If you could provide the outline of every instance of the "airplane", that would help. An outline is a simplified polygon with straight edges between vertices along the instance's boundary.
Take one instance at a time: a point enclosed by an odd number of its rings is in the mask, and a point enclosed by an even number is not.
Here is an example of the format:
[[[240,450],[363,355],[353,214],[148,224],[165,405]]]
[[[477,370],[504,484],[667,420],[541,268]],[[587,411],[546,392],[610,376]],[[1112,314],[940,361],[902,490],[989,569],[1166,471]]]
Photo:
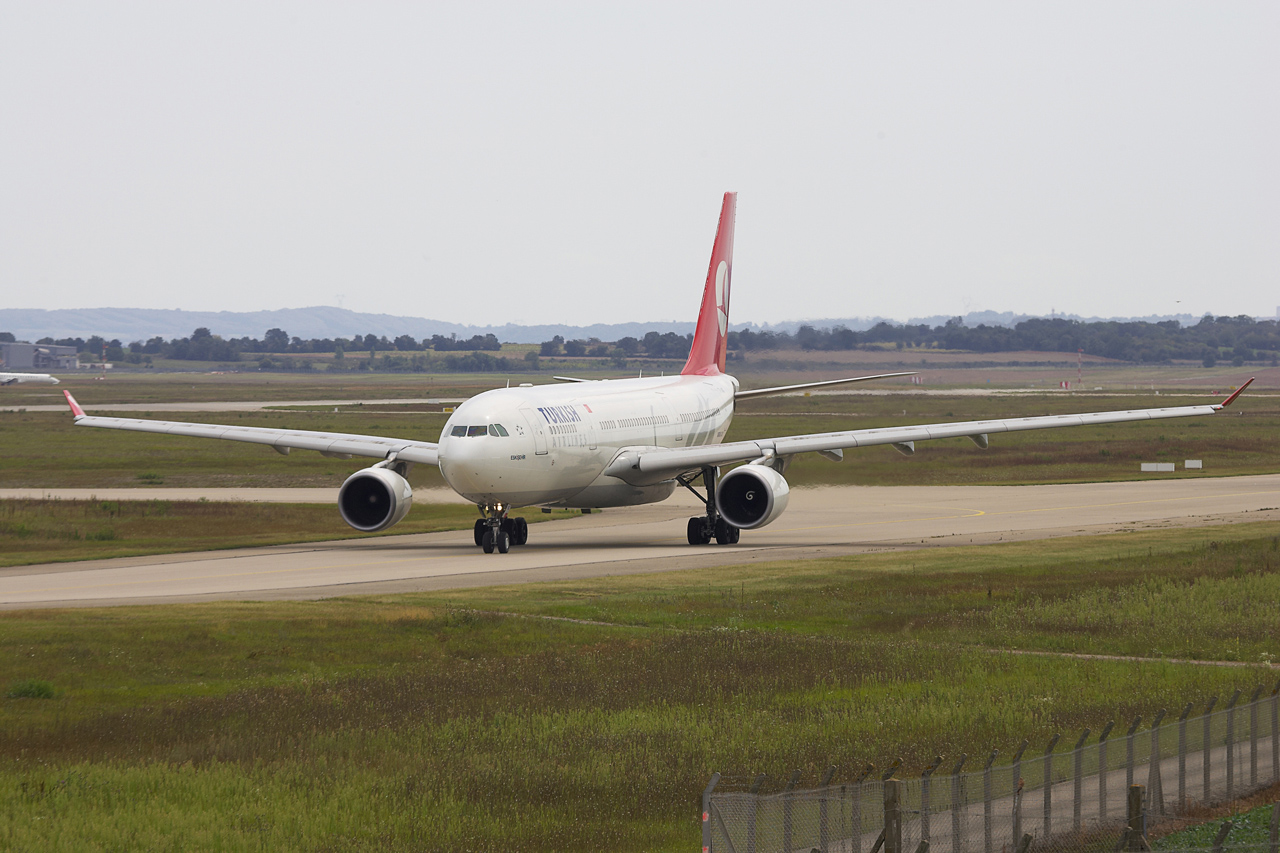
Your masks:
[[[22,383],[27,384],[60,384],[60,380],[48,374],[0,372],[0,386]]]
[[[738,400],[907,375],[899,372],[743,391],[725,367],[737,193],[727,192],[724,197],[693,341],[684,367],[677,375],[603,380],[571,380],[568,384],[508,387],[486,391],[458,405],[435,443],[364,435],[89,416],[65,390],[77,426],[132,430],[267,444],[286,456],[293,449],[307,449],[344,460],[357,456],[380,460],[346,479],[338,493],[338,510],[344,521],[359,532],[380,532],[403,520],[413,501],[406,475],[412,464],[436,465],[452,490],[477,505],[481,517],[474,524],[473,541],[486,553],[505,553],[528,542],[528,522],[511,511],[520,507],[605,508],[661,502],[682,487],[696,494],[706,513],[687,519],[686,536],[690,545],[737,543],[741,532],[769,525],[785,511],[790,491],[784,473],[797,453],[814,453],[838,462],[846,449],[885,444],[912,455],[917,441],[963,436],[985,449],[992,433],[1206,415],[1228,408],[1253,379],[1219,404],[893,427],[724,442]],[[720,467],[745,462],[721,475]]]

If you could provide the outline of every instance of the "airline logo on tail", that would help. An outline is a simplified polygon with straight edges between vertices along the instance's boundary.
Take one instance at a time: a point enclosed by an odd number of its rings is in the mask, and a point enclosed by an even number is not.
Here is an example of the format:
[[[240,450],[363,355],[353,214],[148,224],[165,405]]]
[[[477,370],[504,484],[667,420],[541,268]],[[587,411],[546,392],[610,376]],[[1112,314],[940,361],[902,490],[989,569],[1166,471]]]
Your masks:
[[[728,320],[728,303],[729,293],[728,272],[729,268],[727,261],[721,261],[716,273],[716,300],[719,331],[721,336],[725,336],[727,332]]]
[[[715,375],[724,372],[726,363],[726,341],[731,285],[732,257],[736,203],[736,192],[725,192],[720,219],[710,263],[694,339],[688,360],[681,373],[685,375]]]

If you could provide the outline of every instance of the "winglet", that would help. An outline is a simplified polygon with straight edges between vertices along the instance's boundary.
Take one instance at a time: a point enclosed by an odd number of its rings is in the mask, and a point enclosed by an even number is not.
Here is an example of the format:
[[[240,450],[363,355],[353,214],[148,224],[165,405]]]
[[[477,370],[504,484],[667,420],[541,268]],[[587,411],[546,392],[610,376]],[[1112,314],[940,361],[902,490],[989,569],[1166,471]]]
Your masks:
[[[85,416],[85,412],[72,395],[70,391],[64,390],[63,392],[66,399],[70,406],[73,415],[77,418]]]
[[[1256,377],[1252,377],[1242,385],[1221,403],[1214,407],[1217,409],[1221,409],[1230,406],[1233,401],[1244,392],[1245,389],[1254,381]]]

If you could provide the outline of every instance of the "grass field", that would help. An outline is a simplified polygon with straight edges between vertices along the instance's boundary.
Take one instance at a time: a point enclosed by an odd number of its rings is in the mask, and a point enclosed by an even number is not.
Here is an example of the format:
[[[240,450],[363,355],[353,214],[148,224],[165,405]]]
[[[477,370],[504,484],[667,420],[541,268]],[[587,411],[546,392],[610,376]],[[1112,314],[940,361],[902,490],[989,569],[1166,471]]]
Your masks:
[[[1207,475],[1279,472],[1280,397],[1245,397],[1223,414],[1208,417],[995,435],[988,450],[980,451],[964,438],[920,443],[911,459],[883,446],[852,451],[838,464],[813,455],[800,456],[787,475],[792,485],[973,484],[1080,482],[1167,476],[1138,473],[1141,461],[1172,461],[1180,465],[1185,458],[1203,459]],[[74,428],[67,413],[0,412],[0,488],[119,487],[152,485],[261,487],[338,485],[364,462],[327,459],[313,453],[297,453],[286,458],[260,446],[177,437]],[[1202,396],[1136,395],[904,396],[828,396],[764,398],[743,403],[733,423],[728,440],[907,424],[1204,403],[1213,401]],[[151,415],[155,418],[397,436],[435,442],[448,415],[410,407],[346,407],[338,411],[274,411]],[[282,399],[340,398],[354,390],[296,383]],[[421,394],[399,377],[361,390],[366,397],[413,397]],[[201,387],[190,393],[200,399],[253,399],[242,384],[217,391]],[[409,478],[414,487],[441,487],[445,485],[434,466],[415,466]],[[137,401],[145,392],[126,389],[112,399]],[[251,384],[255,394],[264,392],[262,384]],[[105,394],[114,384],[96,386]]]
[[[345,525],[334,506],[296,504],[154,500],[150,501],[0,500],[0,567],[41,563],[236,548],[390,535],[386,533],[362,534]],[[419,504],[394,530],[394,535],[470,529],[478,516],[475,508],[465,505]],[[564,509],[551,514],[525,513],[530,523],[576,514]]]
[[[1253,524],[695,571],[445,593],[275,604],[238,603],[5,613],[0,620],[0,690],[52,698],[0,698],[0,847],[15,850],[153,849],[284,850],[685,850],[696,844],[698,795],[715,769],[733,785],[760,771],[781,779],[800,768],[809,782],[831,763],[846,777],[862,764],[902,757],[913,774],[934,754],[976,753],[1127,718],[1276,680],[1264,663],[1280,654],[1280,540],[1274,524]],[[1013,655],[1015,648],[1253,662],[1244,668]]]

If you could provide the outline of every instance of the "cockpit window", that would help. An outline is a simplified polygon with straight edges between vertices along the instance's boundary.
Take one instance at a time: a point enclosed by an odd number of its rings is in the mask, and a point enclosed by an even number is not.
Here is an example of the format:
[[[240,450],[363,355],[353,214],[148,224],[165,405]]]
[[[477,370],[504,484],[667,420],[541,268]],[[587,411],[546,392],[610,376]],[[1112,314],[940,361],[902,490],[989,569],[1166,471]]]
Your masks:
[[[489,435],[497,437],[507,437],[508,433],[504,427],[500,424],[492,424],[488,426]]]
[[[467,431],[467,426],[459,425],[453,427],[450,434],[454,437],[462,437],[466,435]]]
[[[488,431],[486,425],[480,425],[476,426],[471,426],[467,428],[467,436],[470,437],[486,435]]]

